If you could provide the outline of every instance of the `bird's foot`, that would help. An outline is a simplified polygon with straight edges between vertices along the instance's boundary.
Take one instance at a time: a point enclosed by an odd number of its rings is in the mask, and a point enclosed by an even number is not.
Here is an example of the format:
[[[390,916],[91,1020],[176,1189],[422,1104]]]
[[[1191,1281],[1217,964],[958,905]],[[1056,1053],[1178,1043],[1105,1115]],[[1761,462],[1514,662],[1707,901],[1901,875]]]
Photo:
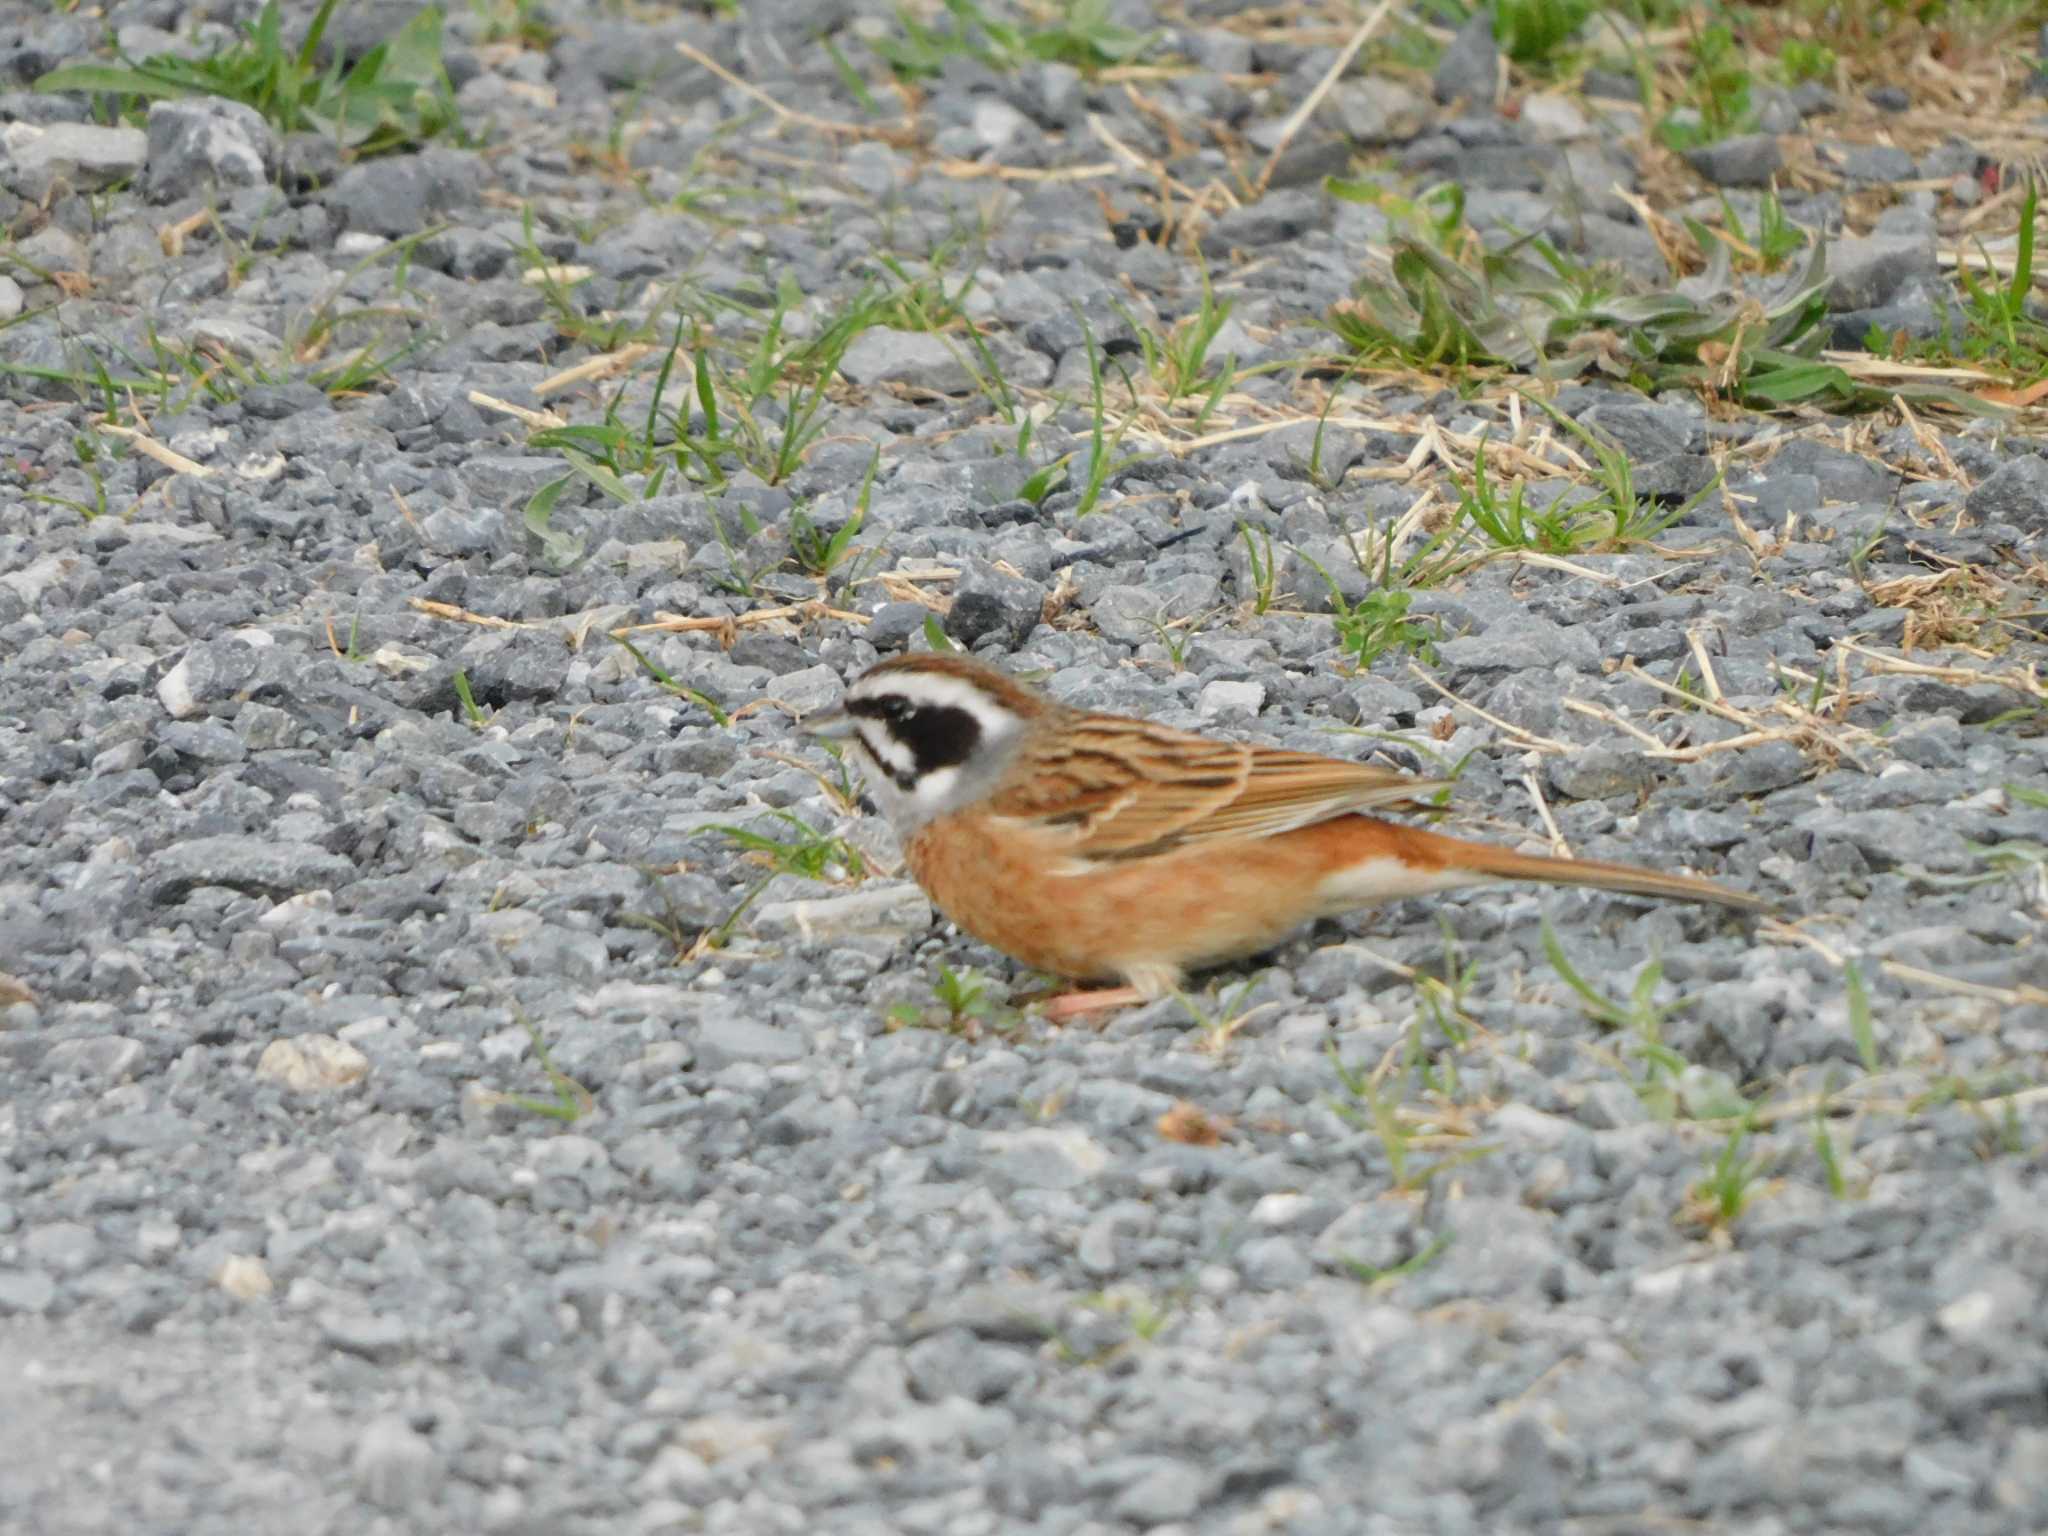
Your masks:
[[[1051,1023],[1063,1024],[1093,1014],[1103,1013],[1149,1001],[1148,995],[1137,987],[1125,986],[1065,993],[1051,998],[1040,1006],[1041,1016]]]

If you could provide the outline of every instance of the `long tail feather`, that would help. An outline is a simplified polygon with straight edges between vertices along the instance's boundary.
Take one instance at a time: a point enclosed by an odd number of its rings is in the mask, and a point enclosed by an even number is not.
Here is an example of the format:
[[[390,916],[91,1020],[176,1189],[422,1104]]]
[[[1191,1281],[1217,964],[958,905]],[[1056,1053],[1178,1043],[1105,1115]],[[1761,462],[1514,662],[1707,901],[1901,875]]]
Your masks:
[[[1522,854],[1503,848],[1406,827],[1403,853],[1449,869],[1469,870],[1478,877],[1590,887],[1638,895],[1713,904],[1740,911],[1769,912],[1777,909],[1772,901],[1699,877],[1598,860],[1557,858]]]

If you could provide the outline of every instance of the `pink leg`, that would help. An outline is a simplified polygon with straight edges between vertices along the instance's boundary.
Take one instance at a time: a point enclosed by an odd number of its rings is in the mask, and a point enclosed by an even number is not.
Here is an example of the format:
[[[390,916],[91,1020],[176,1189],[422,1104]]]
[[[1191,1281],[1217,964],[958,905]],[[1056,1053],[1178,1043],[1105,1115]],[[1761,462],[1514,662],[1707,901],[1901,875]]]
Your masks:
[[[1139,1004],[1151,999],[1139,988],[1125,986],[1113,988],[1070,992],[1051,998],[1042,1005],[1041,1014],[1049,1023],[1065,1023],[1077,1018]]]

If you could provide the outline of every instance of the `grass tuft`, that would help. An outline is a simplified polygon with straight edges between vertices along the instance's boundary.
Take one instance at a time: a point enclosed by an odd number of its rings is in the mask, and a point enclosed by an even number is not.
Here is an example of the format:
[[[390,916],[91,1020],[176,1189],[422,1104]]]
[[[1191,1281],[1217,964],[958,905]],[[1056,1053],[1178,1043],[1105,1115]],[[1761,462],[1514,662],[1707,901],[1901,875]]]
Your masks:
[[[857,849],[842,839],[813,828],[794,813],[780,808],[771,810],[770,816],[795,830],[792,838],[780,839],[739,826],[724,824],[712,828],[750,857],[779,873],[814,881],[840,881],[857,884],[866,874],[865,862]]]
[[[344,71],[339,60],[323,69],[318,62],[319,48],[340,0],[322,0],[296,50],[286,46],[279,0],[268,0],[254,22],[245,24],[236,44],[211,57],[191,58],[169,53],[111,64],[67,64],[38,77],[34,86],[40,92],[86,92],[113,98],[123,116],[140,117],[149,100],[221,97],[253,107],[280,133],[311,132],[327,137],[358,158],[413,148],[460,127],[442,57],[442,9],[428,4]]]

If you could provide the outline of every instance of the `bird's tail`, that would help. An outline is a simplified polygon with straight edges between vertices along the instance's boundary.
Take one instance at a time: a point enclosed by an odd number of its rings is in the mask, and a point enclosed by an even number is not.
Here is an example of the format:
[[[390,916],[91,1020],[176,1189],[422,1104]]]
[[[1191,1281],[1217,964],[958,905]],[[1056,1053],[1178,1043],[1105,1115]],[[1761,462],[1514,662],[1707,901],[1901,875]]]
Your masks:
[[[1590,887],[1644,896],[1712,904],[1747,912],[1775,912],[1772,901],[1696,876],[1667,872],[1614,862],[1522,854],[1503,848],[1409,827],[1402,829],[1401,854],[1411,862],[1481,878]]]

